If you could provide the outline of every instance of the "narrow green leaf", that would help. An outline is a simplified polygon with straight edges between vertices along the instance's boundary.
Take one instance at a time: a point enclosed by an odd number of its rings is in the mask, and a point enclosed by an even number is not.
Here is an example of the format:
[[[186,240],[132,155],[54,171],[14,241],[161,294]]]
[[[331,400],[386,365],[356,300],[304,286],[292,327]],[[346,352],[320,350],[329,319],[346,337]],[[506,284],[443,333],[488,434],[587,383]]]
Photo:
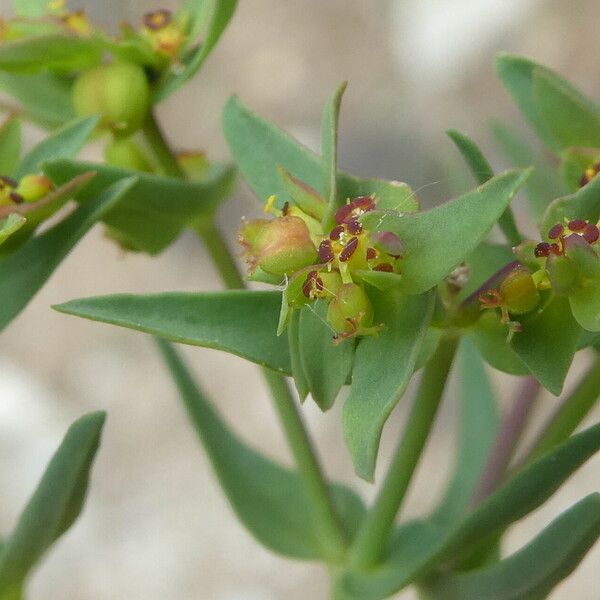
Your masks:
[[[71,96],[71,82],[66,78],[62,78],[53,73],[45,72],[34,74],[28,74],[0,72],[0,89],[17,100],[25,118],[32,120],[45,127],[53,128],[64,124],[75,117]]]
[[[20,120],[14,116],[9,116],[0,127],[0,174],[6,176],[13,176],[19,163],[21,150],[21,127]]]
[[[344,202],[338,195],[337,184],[337,153],[339,118],[339,114],[343,95],[347,86],[347,82],[342,82],[324,107],[321,128],[321,148],[323,168],[323,195],[328,204],[327,210],[323,219],[323,225],[326,230],[333,226],[335,213],[338,207]]]
[[[546,69],[540,65],[523,57],[502,53],[496,57],[496,65],[499,76],[507,89],[543,143],[552,150],[559,151],[560,147],[548,129],[546,123],[538,111],[533,93],[533,73],[536,68]]]
[[[287,331],[290,355],[291,369],[296,389],[302,404],[310,392],[309,386],[301,359],[299,343],[300,310],[293,310],[289,316],[289,323]],[[287,305],[287,303],[282,303],[282,307]]]
[[[384,323],[385,328],[379,336],[362,338],[358,343],[355,355],[351,390],[343,410],[343,424],[345,439],[351,455],[356,473],[367,481],[373,479],[380,439],[384,424],[405,390],[413,374],[432,316],[434,301],[433,294],[413,297],[404,296],[395,289],[386,292],[369,294],[375,307],[375,323]]]
[[[592,147],[600,147],[600,110],[598,106],[587,99],[569,84],[546,69],[535,68],[533,74],[533,93],[536,106],[549,131],[561,149],[573,146]]]
[[[564,194],[565,190],[554,168],[549,162],[535,156],[533,152],[524,139],[514,133],[504,123],[495,121],[491,128],[494,139],[499,147],[510,162],[511,166],[522,168],[533,166],[534,170],[524,186],[529,208],[536,223],[540,222],[545,210],[553,199]]]
[[[548,207],[543,217],[541,224],[542,237],[545,239],[551,227],[557,223],[563,223],[565,219],[569,220],[577,218],[584,219],[588,219],[595,223],[600,219],[600,177],[594,177],[588,184],[580,188],[574,193],[564,197],[555,199]]]
[[[0,70],[21,73],[35,73],[47,69],[52,69],[69,71],[88,68],[101,62],[101,48],[95,39],[59,34],[50,34],[41,36],[29,37],[12,41],[4,42],[0,46]]]
[[[567,299],[563,297],[555,297],[546,305],[542,311],[523,316],[520,320],[522,325],[522,331],[515,333],[510,345],[535,378],[554,395],[560,395],[567,374],[575,354],[582,329],[573,316]],[[557,340],[557,332],[561,333]]]
[[[398,288],[409,294],[419,294],[437,285],[482,242],[528,176],[529,171],[509,171],[490,180],[484,185],[469,193],[426,212],[403,216],[377,211],[366,213],[361,219],[367,228],[378,231],[391,231],[400,237],[406,249],[402,259],[402,278]]]
[[[490,165],[479,148],[471,138],[454,130],[448,130],[447,134],[455,144],[468,165],[477,183],[481,185],[493,178],[494,173]],[[500,217],[498,221],[498,225],[511,245],[517,245],[523,240],[518,230],[511,210],[509,206]]]
[[[287,339],[276,335],[277,322],[280,305],[280,293],[239,290],[232,291],[209,293],[170,293],[139,295],[122,294],[74,300],[54,307],[61,312],[93,320],[116,325],[140,331],[175,342],[223,350],[264,366],[288,374],[292,373]]]
[[[325,411],[332,407],[340,390],[347,380],[351,372],[354,353],[354,340],[347,340],[335,345],[333,338],[334,332],[326,322],[327,302],[318,300],[314,305],[307,305],[300,311],[299,328],[299,348],[303,371],[310,394],[321,410]]]
[[[234,159],[244,177],[259,198],[264,201],[273,194],[277,195],[280,207],[290,198],[276,168],[281,165],[295,177],[319,192],[324,190],[321,158],[303,146],[286,133],[256,115],[243,106],[235,96],[226,103],[223,113],[223,129]],[[418,210],[418,201],[409,186],[399,182],[374,179],[359,179],[343,172],[338,172],[337,181],[337,196],[342,199],[375,194],[379,199],[380,206],[385,209],[393,208],[402,212],[413,212]]]
[[[279,553],[301,559],[323,559],[323,534],[318,527],[318,520],[305,492],[303,483],[296,472],[283,467],[257,452],[243,442],[231,431],[195,384],[189,372],[172,347],[163,341],[159,341],[159,347],[167,362],[192,422],[211,461],[222,487],[239,519],[261,543]],[[353,535],[365,512],[364,505],[355,493],[345,486],[332,485],[333,497],[349,537]]]
[[[4,243],[11,235],[17,231],[22,228],[26,221],[25,217],[21,215],[12,213],[14,214],[10,214],[5,218],[0,220],[0,245]]]
[[[512,478],[436,543],[434,538],[428,550],[406,564],[391,560],[369,571],[346,573],[342,579],[342,586],[347,595],[354,600],[380,600],[389,596],[418,579],[422,579],[434,568],[447,561],[453,561],[466,554],[483,542],[492,539],[507,528],[510,524],[522,518],[545,502],[571,474],[600,449],[600,423],[572,437],[564,443],[540,458]]]
[[[200,218],[213,215],[218,205],[229,193],[234,182],[235,170],[230,164],[213,164],[205,179],[201,182],[185,180],[131,171],[99,164],[66,160],[48,161],[43,166],[44,172],[59,185],[85,172],[94,171],[98,174],[91,183],[76,196],[77,200],[85,201],[97,194],[108,185],[124,177],[133,176],[137,177],[137,184],[131,188],[117,208],[106,215],[104,222],[117,232],[119,237],[128,247],[151,254],[158,254],[179,237],[185,227],[191,226]]]
[[[430,600],[539,600],[546,597],[560,582],[572,573],[600,536],[600,494],[591,494],[563,513],[553,521],[527,545],[512,555],[489,567],[477,570],[439,578],[426,587]]]
[[[6,541],[0,559],[0,597],[12,598],[11,593],[20,588],[29,572],[53,543],[73,524],[82,510],[87,490],[90,470],[99,445],[101,432],[105,419],[105,412],[87,414],[73,424],[49,464],[35,492],[22,514],[14,531]]]
[[[323,218],[327,205],[322,197],[311,187],[296,178],[283,167],[279,165],[278,169],[285,189],[291,198],[294,204],[296,205],[306,213],[319,221]]]
[[[114,184],[95,200],[87,202],[62,221],[49,230],[25,243],[19,250],[0,261],[0,296],[3,300],[0,304],[0,331],[4,328],[25,306],[50,276],[61,261],[96,222],[119,201],[136,181],[131,179],[126,179]]]
[[[165,80],[160,84],[153,96],[153,104],[163,101],[197,73],[213,49],[232,18],[237,5],[237,0],[210,0],[211,8],[211,14],[206,34],[204,38],[190,57],[185,60],[182,68],[169,74]]]
[[[484,366],[476,349],[468,340],[464,340],[459,354],[460,366],[460,385],[459,430],[458,435],[459,443],[455,470],[441,502],[432,517],[435,522],[444,525],[454,524],[465,513],[474,488],[485,465],[499,425],[499,413],[496,399]]]
[[[20,178],[25,175],[39,172],[41,164],[47,161],[74,157],[85,145],[98,122],[98,116],[79,118],[67,124],[43,140],[27,153],[19,166],[16,176]]]

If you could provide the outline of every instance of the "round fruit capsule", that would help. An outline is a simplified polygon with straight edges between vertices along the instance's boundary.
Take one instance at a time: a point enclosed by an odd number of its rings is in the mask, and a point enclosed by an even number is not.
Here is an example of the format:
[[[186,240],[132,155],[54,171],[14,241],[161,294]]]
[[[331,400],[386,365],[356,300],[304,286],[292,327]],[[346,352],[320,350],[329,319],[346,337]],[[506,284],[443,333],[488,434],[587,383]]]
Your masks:
[[[529,312],[538,306],[540,299],[539,293],[529,270],[525,268],[519,267],[510,272],[500,285],[499,288],[500,295],[508,311],[513,314],[518,315],[524,314]]]
[[[353,283],[346,283],[340,287],[336,296],[329,304],[327,315],[327,321],[337,333],[351,334],[357,332],[361,328],[369,327],[372,325],[374,313],[372,305],[365,291],[359,286]]]

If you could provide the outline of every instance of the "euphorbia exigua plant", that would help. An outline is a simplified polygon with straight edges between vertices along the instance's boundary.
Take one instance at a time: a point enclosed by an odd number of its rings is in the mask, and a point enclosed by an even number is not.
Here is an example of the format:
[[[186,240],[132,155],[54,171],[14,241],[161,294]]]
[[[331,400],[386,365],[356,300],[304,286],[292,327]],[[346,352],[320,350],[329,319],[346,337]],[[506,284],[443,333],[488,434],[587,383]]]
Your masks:
[[[213,224],[214,211],[230,185],[231,170],[208,164],[201,155],[179,157],[168,147],[150,107],[187,79],[211,49],[232,12],[235,3],[216,1],[205,42],[195,52],[189,47],[196,20],[184,10],[175,16],[160,10],[146,15],[139,30],[127,26],[117,40],[100,33],[79,14],[64,12],[56,17],[69,33],[44,32],[43,36],[66,36],[81,52],[43,66],[55,82],[69,73],[73,103],[53,108],[55,116],[74,110],[94,120],[92,127],[110,137],[105,156],[110,166],[63,158],[36,162],[54,187],[93,173],[95,177],[74,192],[82,207],[103,194],[118,197],[110,211],[98,215],[108,226],[109,236],[128,249],[158,254],[188,226],[202,236],[230,292],[123,295],[75,300],[56,307],[62,312],[153,333],[235,513],[262,544],[289,557],[323,561],[331,574],[333,599],[382,599],[411,584],[430,599],[541,599],[572,572],[600,534],[600,498],[593,493],[565,511],[516,554],[503,556],[499,542],[509,526],[542,504],[600,445],[600,425],[573,434],[599,396],[600,364],[596,360],[574,392],[561,401],[532,446],[514,455],[541,384],[558,397],[576,351],[597,345],[600,328],[600,273],[598,257],[600,109],[553,72],[525,59],[501,55],[498,65],[501,77],[545,145],[560,159],[560,177],[538,179],[549,169],[515,141],[512,133],[499,124],[494,131],[503,148],[514,153],[517,168],[496,175],[472,139],[455,131],[449,133],[477,179],[477,189],[424,212],[414,191],[405,183],[353,177],[337,168],[337,129],[344,84],[333,94],[323,113],[320,156],[312,152],[232,98],[223,111],[224,132],[239,170],[264,204],[264,213],[244,219],[238,233],[250,280],[274,286],[264,291],[243,290],[244,282]],[[294,469],[285,468],[253,450],[232,433],[167,341],[210,347],[234,353],[261,366],[295,461]],[[358,477],[373,481],[382,429],[416,371],[423,371],[408,419],[375,501],[368,510],[353,490],[326,480],[285,377],[292,377],[301,402],[310,396],[324,411],[332,406],[344,385],[349,388],[342,415],[345,440]],[[455,473],[436,509],[418,521],[396,521],[428,437],[459,346],[461,382],[461,437]],[[519,395],[501,423],[482,359],[495,368],[525,379]],[[539,239],[525,240],[510,208],[511,199],[524,188],[540,230]],[[0,58],[0,68],[21,51],[24,58],[45,39],[18,29],[18,38]],[[493,244],[487,237],[496,223],[507,241]],[[123,79],[135,81],[135,100],[128,104]],[[30,98],[20,98],[32,116],[43,113]],[[106,63],[97,47],[110,51],[117,60]],[[6,180],[10,195],[23,182]]]

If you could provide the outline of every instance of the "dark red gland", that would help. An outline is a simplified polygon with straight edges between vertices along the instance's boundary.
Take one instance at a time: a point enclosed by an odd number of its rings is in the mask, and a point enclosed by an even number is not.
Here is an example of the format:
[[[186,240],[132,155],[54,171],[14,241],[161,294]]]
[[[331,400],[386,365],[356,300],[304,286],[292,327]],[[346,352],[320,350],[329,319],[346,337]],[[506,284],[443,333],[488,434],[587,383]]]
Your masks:
[[[349,260],[356,250],[359,242],[357,237],[352,237],[348,242],[341,252],[340,251],[339,259],[341,262],[345,262]]]
[[[373,260],[377,258],[378,254],[375,248],[369,247],[366,252],[366,256],[367,260]]]
[[[170,23],[172,19],[172,14],[170,10],[165,9],[161,9],[145,14],[143,18],[144,25],[149,29],[154,31],[159,30],[165,27]]]
[[[339,240],[341,235],[344,231],[344,226],[342,225],[338,225],[331,230],[329,236],[330,240]]]
[[[364,196],[362,197],[358,197],[354,199],[349,203],[339,208],[336,213],[335,219],[338,224],[346,223],[348,220],[357,218],[364,213],[374,209],[376,204],[370,196]]]
[[[25,201],[24,200],[23,196],[14,191],[9,194],[9,198],[16,204],[21,204]]]
[[[548,257],[550,253],[550,244],[546,242],[542,242],[538,244],[537,245],[534,250],[534,255],[537,257]]]
[[[383,263],[376,265],[373,269],[374,271],[387,272],[393,272],[393,268],[391,264],[387,263]]]
[[[305,282],[302,289],[304,296],[308,298],[312,297],[314,292],[319,292],[323,291],[323,281],[318,275],[318,271],[312,271],[308,273],[308,274]]]
[[[564,227],[563,225],[559,223],[560,224],[556,224],[549,230],[548,235],[549,239],[556,239],[563,235],[564,231]]]
[[[593,244],[599,239],[600,235],[600,231],[596,225],[592,224],[587,224],[583,230],[582,236],[589,244]]]
[[[0,187],[2,187],[5,185],[7,185],[11,187],[16,187],[18,186],[18,182],[12,178],[7,176],[0,176]]]
[[[568,226],[568,228],[573,232],[577,232],[581,231],[586,227],[587,223],[588,222],[583,219],[576,219],[569,221]]]
[[[333,260],[335,256],[329,240],[325,240],[321,242],[319,247],[318,252],[319,259],[323,262],[329,262]]]
[[[349,219],[346,223],[346,226],[349,232],[355,235],[361,233],[363,228],[359,221],[355,218],[351,218],[353,219]]]
[[[289,212],[289,202],[286,201],[283,206],[282,208],[282,212],[283,216],[287,216]]]

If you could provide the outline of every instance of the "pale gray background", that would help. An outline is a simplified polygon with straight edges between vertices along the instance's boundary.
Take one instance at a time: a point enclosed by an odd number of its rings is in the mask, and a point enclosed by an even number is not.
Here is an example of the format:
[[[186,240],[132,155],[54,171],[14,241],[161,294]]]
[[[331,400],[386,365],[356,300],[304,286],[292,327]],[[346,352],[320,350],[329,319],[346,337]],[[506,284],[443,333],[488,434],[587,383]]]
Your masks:
[[[233,517],[147,336],[65,317],[50,310],[48,305],[75,297],[119,291],[213,290],[220,282],[197,240],[187,235],[158,259],[122,254],[96,229],[82,243],[27,309],[0,337],[0,531],[8,531],[70,421],[87,411],[105,407],[110,413],[84,516],[57,546],[30,582],[31,600],[279,600],[325,599],[327,578],[320,566],[284,560],[259,547]],[[174,147],[205,149],[215,158],[228,157],[219,124],[220,109],[229,95],[236,91],[247,104],[313,146],[317,138],[321,106],[340,80],[350,80],[343,108],[340,145],[341,165],[359,174],[384,176],[409,181],[428,205],[444,198],[464,180],[450,169],[457,157],[442,131],[453,126],[475,136],[493,156],[485,124],[490,117],[505,117],[521,124],[520,117],[493,73],[493,54],[502,49],[527,54],[561,71],[595,97],[600,98],[598,12],[595,0],[550,1],[546,0],[303,0],[241,0],[237,16],[199,78],[162,106],[159,112]],[[254,445],[289,464],[289,456],[254,366],[221,353],[194,349],[185,352],[231,425]],[[409,496],[404,517],[421,515],[431,507],[451,465],[454,397],[449,393],[416,483]],[[309,402],[303,410],[331,475],[354,484],[369,498],[373,488],[355,481],[342,438],[339,406],[324,416]],[[512,530],[505,547],[514,551],[564,508],[597,488],[599,460],[595,459],[579,472],[558,495]],[[553,600],[597,598],[600,551],[596,546],[576,575],[554,591]],[[123,19],[137,20],[145,10],[159,6],[148,2],[96,2],[81,3],[106,24]],[[256,204],[242,185],[235,197],[220,213],[221,223],[232,241],[241,214],[256,215]],[[379,475],[382,471],[404,416],[405,400],[386,429]],[[493,376],[503,402],[509,397],[514,381]],[[551,396],[545,396],[536,416],[540,420],[557,402]],[[40,134],[28,129],[29,141]],[[397,598],[412,598],[411,591]]]

